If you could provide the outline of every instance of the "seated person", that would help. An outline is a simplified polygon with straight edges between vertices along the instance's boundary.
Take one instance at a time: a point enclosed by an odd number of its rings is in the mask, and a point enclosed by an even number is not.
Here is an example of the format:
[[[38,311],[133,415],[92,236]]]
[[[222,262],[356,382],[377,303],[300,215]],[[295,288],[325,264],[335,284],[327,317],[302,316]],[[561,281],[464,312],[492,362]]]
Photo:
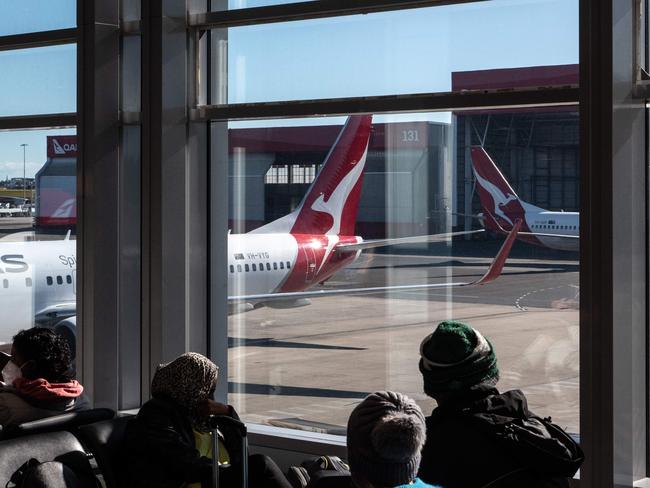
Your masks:
[[[74,374],[71,365],[71,353],[66,341],[50,329],[36,327],[21,331],[13,338],[11,357],[2,370],[2,381],[0,385],[0,425],[5,427],[73,411],[89,409],[88,400],[82,395],[84,387],[77,381],[72,379]]]
[[[434,488],[417,478],[417,474],[421,457],[421,450],[426,438],[425,418],[419,407],[414,401],[402,394],[388,391],[381,391],[371,394],[354,409],[348,421],[347,432],[348,459],[353,482],[356,488]]]
[[[210,485],[212,473],[211,430],[208,424],[208,415],[226,415],[239,419],[233,407],[211,400],[217,385],[218,367],[199,353],[185,353],[172,362],[158,366],[151,387],[152,398],[142,406],[137,416],[127,427],[125,444],[128,486],[143,488],[151,487],[162,488],[197,488]],[[269,457],[257,454],[248,457],[249,484],[250,488],[292,488],[277,466]],[[226,468],[220,469],[219,478],[222,487],[241,487],[241,448],[236,447],[236,439],[226,431],[224,436],[219,438],[219,464],[231,464]]]
[[[421,345],[419,367],[423,377],[425,393],[437,401],[438,406],[426,420],[427,430],[427,441],[423,449],[419,475],[423,480],[450,488],[477,488],[487,486],[491,488],[518,487],[568,487],[568,479],[531,469],[532,465],[546,458],[541,451],[530,454],[531,449],[518,443],[520,439],[505,443],[491,434],[480,421],[482,414],[493,415],[505,420],[527,418],[532,414],[527,408],[526,398],[521,391],[515,390],[500,394],[495,387],[500,377],[493,345],[476,330],[462,322],[446,321],[439,324],[435,331],[424,339]],[[540,425],[544,431],[548,430],[545,425]],[[553,433],[546,432],[550,438]],[[528,455],[528,460],[521,459]]]

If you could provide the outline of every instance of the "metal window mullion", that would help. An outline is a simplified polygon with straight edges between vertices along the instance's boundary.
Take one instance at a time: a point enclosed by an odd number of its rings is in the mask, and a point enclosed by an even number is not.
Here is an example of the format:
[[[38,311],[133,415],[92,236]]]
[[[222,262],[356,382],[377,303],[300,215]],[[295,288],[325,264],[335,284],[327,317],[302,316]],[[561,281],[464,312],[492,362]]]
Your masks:
[[[357,113],[426,112],[455,111],[479,109],[483,110],[570,105],[578,105],[579,90],[576,86],[555,89],[499,91],[488,92],[415,94],[391,96],[364,97],[259,103],[198,106],[190,112],[193,121],[216,121],[297,117],[346,115]]]
[[[5,36],[0,36],[0,51],[33,48],[73,43],[77,41],[78,31],[76,27],[74,28],[62,29]]]
[[[581,468],[581,485],[597,488],[611,487],[613,479],[613,383],[612,327],[613,309],[611,288],[612,280],[612,187],[611,183],[612,153],[612,2],[590,2],[582,0],[580,4],[580,77],[581,82],[580,145],[581,182],[580,195],[580,265],[580,421],[581,445],[585,453],[585,461]]]
[[[77,112],[68,113],[45,114],[14,116],[0,117],[0,130],[20,130],[46,128],[56,128],[77,126]]]
[[[405,0],[401,1],[391,0],[322,0],[320,1],[308,1],[266,6],[201,13],[189,16],[189,25],[194,28],[205,29],[234,27],[257,24],[295,21],[331,17],[372,13],[419,8],[481,2],[486,0]]]
[[[77,331],[77,370],[94,407],[118,408],[121,386],[119,352],[119,279],[120,275],[119,252],[119,149],[120,141],[119,118],[119,0],[85,0],[77,3],[77,18],[79,40],[77,51],[77,92],[79,153],[77,168],[77,229],[78,285],[77,320],[81,324]]]

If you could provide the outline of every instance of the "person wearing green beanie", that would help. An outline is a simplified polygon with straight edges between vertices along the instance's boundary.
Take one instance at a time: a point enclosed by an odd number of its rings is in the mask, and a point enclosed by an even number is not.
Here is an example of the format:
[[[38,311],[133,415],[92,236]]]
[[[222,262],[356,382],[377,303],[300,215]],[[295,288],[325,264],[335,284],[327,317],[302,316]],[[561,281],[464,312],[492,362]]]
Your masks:
[[[424,379],[424,392],[433,398],[469,389],[480,384],[488,384],[495,385],[500,377],[493,345],[477,331],[462,322],[452,321],[444,321],[437,327],[435,331],[424,339],[421,345],[419,367]]]
[[[569,488],[568,479],[530,469],[528,463],[512,455],[518,448],[516,439],[511,445],[506,445],[477,427],[474,414],[513,419],[529,418],[533,414],[528,410],[525,396],[519,389],[502,393],[496,389],[499,373],[495,349],[490,341],[477,330],[464,323],[456,321],[444,321],[421,342],[419,367],[423,380],[424,392],[439,404],[426,420],[426,439],[418,475],[424,482],[449,488],[505,488],[514,487],[541,488]]]

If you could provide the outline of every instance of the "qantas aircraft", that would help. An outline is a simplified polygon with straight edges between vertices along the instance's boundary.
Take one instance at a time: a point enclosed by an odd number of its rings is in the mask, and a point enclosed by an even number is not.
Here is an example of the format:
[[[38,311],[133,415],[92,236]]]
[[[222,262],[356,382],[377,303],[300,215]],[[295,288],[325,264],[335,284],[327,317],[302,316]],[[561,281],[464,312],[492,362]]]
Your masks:
[[[473,233],[477,231],[366,241],[354,234],[371,129],[372,115],[350,116],[325,160],[321,170],[298,207],[289,214],[246,234],[230,235],[228,243],[229,270],[229,301],[234,311],[246,311],[261,303],[268,306],[285,308],[307,305],[310,297],[418,289],[464,286],[491,281],[499,275],[519,227],[515,225],[512,239],[507,241],[488,272],[477,283],[445,283],[329,290],[309,290],[316,285],[323,283],[338,271],[354,262],[365,249],[408,243],[443,241],[457,235]]]
[[[60,333],[74,333],[74,316],[76,312],[76,242],[68,237],[64,240],[29,242],[1,242],[0,247],[0,343],[10,342],[14,334],[22,329],[29,328],[35,325],[55,326]]]
[[[579,247],[579,212],[560,212],[546,210],[528,203],[519,198],[496,165],[484,149],[479,146],[472,146],[471,153],[473,168],[476,179],[479,196],[483,210],[482,219],[486,228],[499,233],[508,233],[512,228],[516,220],[522,220],[522,231],[518,233],[518,239],[536,245],[559,250],[577,251]]]
[[[407,243],[445,241],[455,236],[481,232],[476,231],[365,241],[354,233],[371,128],[372,116],[350,116],[336,140],[321,169],[299,206],[289,214],[246,234],[228,235],[228,298],[232,313],[244,312],[260,305],[283,308],[307,305],[312,297],[465,286],[489,283],[500,275],[521,223],[516,221],[501,249],[485,274],[475,282],[463,282],[326,290],[313,290],[315,286],[326,281],[335,273],[355,261],[364,249]],[[0,243],[0,343],[9,341],[16,331],[36,324],[52,327],[74,342],[76,303],[76,240],[66,240],[12,243]]]

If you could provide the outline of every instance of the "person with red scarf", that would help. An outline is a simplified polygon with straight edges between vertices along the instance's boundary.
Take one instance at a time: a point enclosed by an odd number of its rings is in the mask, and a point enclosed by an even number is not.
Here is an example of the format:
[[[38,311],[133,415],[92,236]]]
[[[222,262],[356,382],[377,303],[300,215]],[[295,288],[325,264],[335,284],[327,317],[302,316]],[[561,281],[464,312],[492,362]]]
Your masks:
[[[74,373],[72,366],[70,349],[66,341],[49,329],[36,327],[31,329],[21,331],[14,336],[10,358],[2,369],[2,380],[0,384],[0,425],[6,427],[68,412],[89,409],[90,405],[83,395],[83,386],[77,381],[73,379]]]

